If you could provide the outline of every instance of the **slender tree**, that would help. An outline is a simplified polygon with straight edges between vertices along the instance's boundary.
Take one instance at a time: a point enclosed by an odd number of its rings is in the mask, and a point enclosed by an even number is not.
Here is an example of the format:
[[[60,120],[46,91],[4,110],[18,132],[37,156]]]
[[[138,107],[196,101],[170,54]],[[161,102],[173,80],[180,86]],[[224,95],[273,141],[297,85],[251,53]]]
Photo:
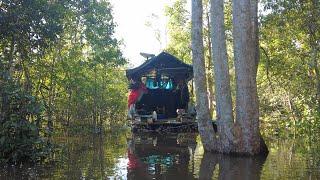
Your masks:
[[[203,21],[202,16],[203,9],[202,5],[202,1],[196,0],[192,0],[192,35],[191,40],[192,38],[192,55],[194,71],[195,91],[197,104],[196,106],[198,122],[198,127],[201,138],[205,149],[209,151],[213,151],[214,149],[215,142],[213,126],[212,126],[210,118],[210,114],[208,106],[208,97],[206,83],[205,65],[204,58],[204,54],[202,24]]]
[[[220,139],[219,147],[221,152],[230,152],[233,144],[234,137],[232,132],[233,120],[234,122],[232,107],[232,103],[230,83],[230,79],[228,63],[227,55],[225,30],[224,23],[224,0],[211,0],[211,6],[210,10],[211,14],[211,37],[213,45],[212,46],[213,59],[215,78],[216,100],[216,109],[218,130]]]

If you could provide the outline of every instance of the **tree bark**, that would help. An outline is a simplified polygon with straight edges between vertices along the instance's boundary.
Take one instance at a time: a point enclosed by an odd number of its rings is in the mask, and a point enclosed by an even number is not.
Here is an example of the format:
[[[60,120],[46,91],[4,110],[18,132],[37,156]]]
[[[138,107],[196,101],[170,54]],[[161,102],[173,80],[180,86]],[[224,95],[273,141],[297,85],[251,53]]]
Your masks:
[[[207,29],[205,29],[207,34],[206,36],[207,40],[207,44],[206,45],[208,49],[208,53],[206,58],[204,58],[208,60],[206,71],[207,69],[207,81],[209,96],[208,94],[209,102],[209,108],[211,120],[213,117],[213,113],[215,108],[215,104],[214,85],[214,76],[215,75],[211,74],[213,66],[212,63],[212,50],[211,35],[210,31],[211,27],[210,22],[210,10],[207,6],[211,5],[208,3],[210,2],[206,3],[205,4],[205,13],[204,13],[206,17]]]
[[[210,7],[211,15],[211,38],[213,43],[212,48],[212,53],[214,67],[215,79],[216,104],[217,120],[217,124],[220,141],[219,146],[221,152],[227,153],[231,152],[233,144],[234,138],[232,130],[234,120],[232,108],[232,103],[230,83],[230,79],[228,63],[226,45],[226,39],[224,23],[224,0],[211,0],[211,9]]]
[[[214,150],[215,141],[214,134],[214,130],[210,118],[210,114],[208,106],[208,97],[206,83],[205,64],[204,59],[203,36],[203,29],[202,25],[203,21],[202,16],[203,9],[202,5],[202,1],[196,0],[192,0],[192,56],[194,72],[195,89],[196,99],[196,106],[198,123],[198,127],[202,142],[205,150],[210,151]]]
[[[259,154],[266,151],[265,146],[262,146],[264,143],[259,130],[259,111],[256,80],[257,68],[259,56],[258,39],[257,32],[258,34],[257,17],[257,0],[233,0],[233,27],[234,49],[234,56],[236,75],[236,124],[235,135],[237,139],[237,145],[235,150],[237,153],[250,155]]]

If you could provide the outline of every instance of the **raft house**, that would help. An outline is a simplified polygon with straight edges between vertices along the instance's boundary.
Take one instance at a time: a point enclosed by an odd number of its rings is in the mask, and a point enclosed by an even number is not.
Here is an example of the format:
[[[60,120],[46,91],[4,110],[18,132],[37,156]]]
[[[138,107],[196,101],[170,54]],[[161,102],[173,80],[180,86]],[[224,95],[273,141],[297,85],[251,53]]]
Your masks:
[[[196,114],[194,106],[190,102],[188,86],[188,82],[193,79],[193,67],[190,65],[183,62],[174,56],[166,52],[163,52],[156,56],[152,56],[141,65],[135,68],[126,70],[126,75],[130,83],[129,88],[131,91],[134,86],[133,82],[143,83],[143,85],[146,90],[134,105],[134,109],[130,107],[128,112],[133,114],[130,117],[133,132],[134,131],[165,131],[184,132],[197,131],[197,123],[195,117]]]

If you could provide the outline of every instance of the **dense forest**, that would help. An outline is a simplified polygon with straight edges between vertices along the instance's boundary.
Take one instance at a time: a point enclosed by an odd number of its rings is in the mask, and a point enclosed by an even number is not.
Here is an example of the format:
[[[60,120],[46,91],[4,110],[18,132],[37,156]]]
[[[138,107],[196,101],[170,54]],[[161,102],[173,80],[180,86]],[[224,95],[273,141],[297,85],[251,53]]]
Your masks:
[[[0,162],[38,161],[48,156],[54,148],[50,141],[51,137],[67,129],[74,132],[98,133],[115,127],[122,127],[126,122],[127,81],[123,71],[128,64],[121,51],[122,42],[114,36],[116,24],[112,14],[112,7],[109,1],[65,0],[50,1],[32,0],[5,0],[0,2]],[[317,136],[320,126],[320,73],[318,60],[320,56],[320,3],[316,0],[301,1],[297,0],[262,0],[259,4],[258,17],[260,58],[257,73],[257,90],[259,98],[260,122],[261,133],[265,136],[306,136],[310,137]],[[192,63],[191,35],[191,15],[186,0],[175,0],[172,6],[166,7],[165,13],[168,18],[167,30],[169,40],[165,50],[190,64]],[[211,44],[215,44],[212,38],[210,4],[209,0],[203,0],[203,34],[206,84],[208,96],[208,106],[211,118],[215,118],[217,105],[214,66],[212,60],[213,53]],[[232,99],[236,99],[235,68],[233,46],[232,2],[228,0],[223,3],[227,54],[230,77]],[[194,93],[192,101],[196,101]]]
[[[122,123],[126,104],[126,81],[122,70],[127,61],[122,55],[120,48],[121,42],[114,37],[115,24],[113,20],[111,6],[108,1],[42,1],[38,0],[26,1],[9,1],[0,1],[0,59],[0,88],[1,99],[0,108],[0,154],[1,160],[14,162],[26,159],[36,161],[51,150],[49,139],[54,132],[58,132],[67,127],[72,127],[75,131],[88,129],[93,132],[100,132],[103,127],[110,128],[110,124],[116,125]]]

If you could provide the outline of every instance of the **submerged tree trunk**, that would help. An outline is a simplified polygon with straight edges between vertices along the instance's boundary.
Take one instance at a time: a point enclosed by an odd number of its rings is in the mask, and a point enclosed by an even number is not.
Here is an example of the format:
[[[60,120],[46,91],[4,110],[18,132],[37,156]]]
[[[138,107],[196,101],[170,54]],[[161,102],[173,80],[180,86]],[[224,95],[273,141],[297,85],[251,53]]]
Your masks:
[[[211,0],[212,28],[212,38],[213,44],[212,49],[214,64],[214,69],[216,80],[216,87],[218,134],[215,133],[211,125],[207,94],[204,55],[202,33],[202,1],[192,0],[192,50],[194,71],[195,89],[197,103],[196,110],[197,108],[198,128],[205,150],[210,151],[217,151],[223,153],[231,153],[252,155],[268,153],[267,148],[261,136],[259,128],[259,110],[256,79],[259,57],[258,27],[257,14],[257,0],[233,0],[233,27],[234,51],[236,74],[236,121],[234,122],[232,107],[231,91],[226,46],[226,40],[224,26],[223,0]]]
[[[210,114],[208,106],[208,97],[207,93],[205,68],[204,55],[203,42],[202,21],[203,23],[202,14],[203,9],[202,5],[202,1],[196,0],[192,0],[192,55],[194,72],[195,88],[196,100],[197,104],[196,106],[198,122],[198,127],[202,142],[205,150],[212,151],[214,150],[214,144],[215,146],[214,137],[214,132],[211,120],[210,119]]]
[[[236,152],[242,154],[248,154],[252,155],[266,152],[266,147],[260,134],[259,125],[259,111],[256,79],[259,56],[258,39],[257,32],[258,34],[257,17],[257,0],[233,0],[233,27],[234,49],[234,56],[236,75],[236,124],[235,135],[237,139]]]
[[[217,120],[217,124],[219,136],[219,151],[226,153],[231,152],[233,144],[234,138],[232,130],[234,120],[233,116],[232,105],[231,91],[230,84],[230,79],[228,63],[226,45],[226,39],[224,23],[224,0],[211,0],[211,9],[210,7],[211,15],[211,37],[213,45],[212,46],[212,53],[214,67],[215,79],[216,104]]]

